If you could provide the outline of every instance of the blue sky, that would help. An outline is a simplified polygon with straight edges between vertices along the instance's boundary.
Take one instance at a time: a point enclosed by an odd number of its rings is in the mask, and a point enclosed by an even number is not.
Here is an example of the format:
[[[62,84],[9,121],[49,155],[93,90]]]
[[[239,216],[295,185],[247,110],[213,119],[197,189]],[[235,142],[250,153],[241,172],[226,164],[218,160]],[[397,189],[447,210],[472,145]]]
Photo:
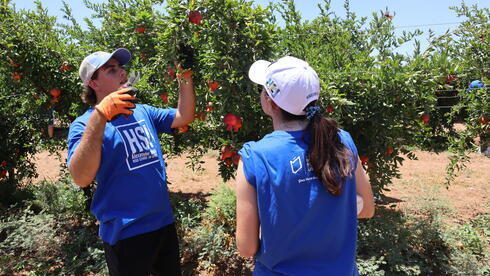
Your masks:
[[[411,31],[416,28],[406,26],[440,24],[442,25],[423,26],[417,27],[426,33],[429,29],[433,30],[436,34],[442,34],[448,30],[456,28],[457,24],[446,24],[462,21],[463,19],[456,16],[455,12],[449,9],[450,6],[460,6],[461,0],[398,0],[394,1],[386,0],[351,0],[350,5],[351,11],[355,12],[358,16],[366,16],[370,17],[373,12],[377,12],[387,9],[397,14],[393,19],[393,24],[397,27],[396,32],[400,33],[404,30]],[[305,20],[310,20],[316,17],[319,13],[318,4],[325,2],[322,0],[296,0],[296,5]],[[84,6],[83,1],[79,0],[65,0],[71,7],[78,20],[90,16],[91,11]],[[59,22],[63,22],[61,9],[62,5],[62,0],[42,0],[43,7],[47,8],[50,14],[58,17]],[[12,0],[18,9],[31,9],[35,8],[34,0]],[[339,15],[344,15],[343,0],[331,0],[332,9]],[[465,0],[466,5],[472,5],[476,4],[480,7],[490,8],[490,0]],[[411,52],[413,45],[404,45],[398,50],[401,52]],[[427,45],[426,36],[421,37],[421,44],[423,49]],[[266,5],[270,0],[256,0],[257,4]],[[92,0],[95,2],[103,2],[103,0]],[[273,0],[273,2],[279,2],[279,0]]]

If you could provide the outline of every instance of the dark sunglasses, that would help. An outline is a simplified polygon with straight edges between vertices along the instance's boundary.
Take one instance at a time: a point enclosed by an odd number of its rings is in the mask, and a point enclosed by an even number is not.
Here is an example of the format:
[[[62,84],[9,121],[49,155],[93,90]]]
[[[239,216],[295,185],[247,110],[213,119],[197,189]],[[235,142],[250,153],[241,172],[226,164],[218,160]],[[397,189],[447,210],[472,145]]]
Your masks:
[[[264,88],[262,85],[257,85],[257,92],[260,94],[263,92]]]

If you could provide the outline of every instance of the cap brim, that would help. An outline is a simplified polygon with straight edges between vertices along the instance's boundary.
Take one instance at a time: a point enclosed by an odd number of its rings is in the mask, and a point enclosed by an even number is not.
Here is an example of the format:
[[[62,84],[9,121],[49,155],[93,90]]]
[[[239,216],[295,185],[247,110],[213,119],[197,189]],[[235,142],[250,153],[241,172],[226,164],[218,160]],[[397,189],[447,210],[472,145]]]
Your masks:
[[[109,60],[112,57],[119,61],[120,65],[124,65],[128,63],[131,59],[131,54],[128,49],[123,48],[119,48],[110,54]]]
[[[255,62],[254,62],[250,68],[248,74],[249,78],[251,81],[260,85],[265,85],[266,79],[266,69],[270,66],[271,62],[264,60],[259,60]]]

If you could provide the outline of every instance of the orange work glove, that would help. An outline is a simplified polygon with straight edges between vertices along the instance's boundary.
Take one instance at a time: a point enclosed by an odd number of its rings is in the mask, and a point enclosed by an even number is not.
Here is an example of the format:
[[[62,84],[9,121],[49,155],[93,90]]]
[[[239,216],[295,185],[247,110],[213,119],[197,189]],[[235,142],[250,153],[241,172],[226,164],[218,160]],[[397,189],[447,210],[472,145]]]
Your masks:
[[[123,114],[130,115],[134,112],[128,109],[136,107],[132,101],[136,99],[133,95],[128,94],[133,88],[129,87],[111,93],[108,95],[97,105],[95,107],[108,121],[112,120],[116,115]]]

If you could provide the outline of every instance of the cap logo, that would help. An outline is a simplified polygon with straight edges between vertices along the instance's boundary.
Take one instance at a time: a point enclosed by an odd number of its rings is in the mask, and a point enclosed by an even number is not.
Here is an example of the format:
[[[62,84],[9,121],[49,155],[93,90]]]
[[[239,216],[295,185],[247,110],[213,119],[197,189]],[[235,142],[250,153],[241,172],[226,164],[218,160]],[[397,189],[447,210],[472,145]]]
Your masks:
[[[313,92],[315,93],[311,93],[306,96],[306,99],[311,99],[309,98],[317,96],[320,94],[317,92]]]
[[[100,51],[96,52],[91,55],[90,55],[88,59],[89,59],[90,64],[96,64],[97,62],[100,58],[102,56],[108,55],[108,53]]]
[[[266,82],[266,87],[270,92],[271,96],[274,98],[280,91],[280,90],[271,78],[269,78]]]

